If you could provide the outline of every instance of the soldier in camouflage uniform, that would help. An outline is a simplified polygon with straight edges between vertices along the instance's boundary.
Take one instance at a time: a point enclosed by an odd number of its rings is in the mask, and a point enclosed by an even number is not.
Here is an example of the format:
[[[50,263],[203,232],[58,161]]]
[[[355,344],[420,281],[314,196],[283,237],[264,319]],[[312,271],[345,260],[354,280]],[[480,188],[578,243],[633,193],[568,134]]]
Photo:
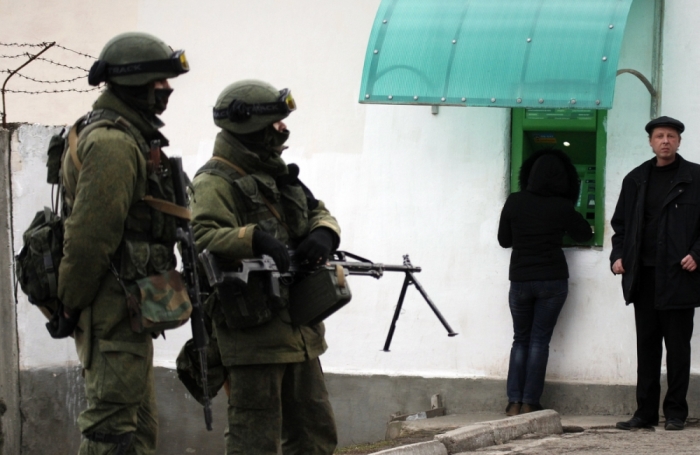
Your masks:
[[[298,179],[298,166],[285,164],[281,154],[289,133],[282,121],[296,106],[289,90],[278,90],[261,81],[247,80],[229,85],[218,98],[214,110],[215,123],[222,128],[216,139],[212,159],[199,170],[193,182],[192,221],[198,250],[207,249],[223,261],[235,266],[235,261],[265,254],[271,256],[281,271],[287,271],[290,261],[288,247],[295,249],[297,257],[315,264],[324,263],[339,243],[340,228],[325,206]],[[229,382],[227,454],[277,455],[280,443],[284,454],[324,455],[333,453],[337,443],[335,423],[318,357],[326,350],[323,322],[311,327],[292,325],[286,305],[289,290],[281,284],[282,305],[272,302],[266,289],[264,274],[251,275],[245,291],[228,301],[221,301],[216,293],[206,302],[207,310],[213,321],[212,343],[217,343]]]
[[[52,336],[58,338],[74,335],[78,353],[83,368],[88,406],[79,416],[78,424],[84,437],[79,454],[155,454],[158,423],[154,389],[152,336],[148,333],[137,333],[132,330],[127,311],[126,291],[135,280],[174,269],[175,219],[152,208],[144,199],[150,197],[174,201],[168,160],[151,140],[167,146],[168,140],[157,130],[164,125],[156,116],[165,110],[171,90],[167,80],[189,70],[183,51],[175,52],[158,38],[144,33],[127,33],[115,37],[106,44],[88,77],[91,85],[107,82],[106,88],[93,105],[93,110],[73,127],[78,136],[74,152],[65,154],[62,164],[65,226],[64,256],[59,269],[58,295],[62,306],[59,320],[48,326]]]

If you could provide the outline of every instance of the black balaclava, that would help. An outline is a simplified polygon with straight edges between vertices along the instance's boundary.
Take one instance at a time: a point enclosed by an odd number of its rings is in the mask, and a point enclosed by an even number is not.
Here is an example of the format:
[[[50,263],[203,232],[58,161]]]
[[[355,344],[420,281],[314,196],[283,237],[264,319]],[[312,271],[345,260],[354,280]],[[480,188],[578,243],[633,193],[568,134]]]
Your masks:
[[[153,82],[146,85],[130,86],[119,85],[114,83],[109,83],[109,87],[115,95],[129,106],[142,113],[148,118],[152,118],[164,112],[167,107],[169,97],[173,90],[171,89],[155,89]]]
[[[289,139],[290,131],[286,129],[278,132],[273,125],[269,125],[261,130],[246,134],[232,133],[247,149],[259,155],[263,161],[267,160],[271,155],[280,155],[287,147],[283,145]]]

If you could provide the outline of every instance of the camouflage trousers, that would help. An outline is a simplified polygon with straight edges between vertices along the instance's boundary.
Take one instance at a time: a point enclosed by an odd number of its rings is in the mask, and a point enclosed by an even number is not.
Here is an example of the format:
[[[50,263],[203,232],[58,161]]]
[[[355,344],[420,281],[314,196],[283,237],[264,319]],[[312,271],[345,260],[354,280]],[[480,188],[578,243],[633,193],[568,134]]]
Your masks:
[[[138,343],[108,340],[94,340],[90,368],[84,370],[86,393],[88,408],[81,413],[78,419],[78,425],[83,435],[93,434],[115,436],[133,433],[131,444],[125,455],[155,455],[158,425],[153,368],[153,350],[152,339],[145,342]],[[113,455],[118,453],[116,443],[98,442],[83,438],[78,455]]]
[[[280,444],[284,455],[332,455],[337,444],[337,436],[333,413],[329,400],[319,359],[315,358],[304,362],[280,364],[248,365],[227,367],[230,389],[228,405],[228,429],[226,433],[226,454],[267,455],[277,455]]]

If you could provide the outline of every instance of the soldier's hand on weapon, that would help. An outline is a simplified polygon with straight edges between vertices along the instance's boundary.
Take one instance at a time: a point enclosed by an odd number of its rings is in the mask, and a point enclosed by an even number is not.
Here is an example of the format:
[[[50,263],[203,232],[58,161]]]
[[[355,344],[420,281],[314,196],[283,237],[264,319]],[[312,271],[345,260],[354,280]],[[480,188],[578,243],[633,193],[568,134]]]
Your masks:
[[[71,336],[75,330],[79,320],[80,312],[71,312],[67,310],[61,302],[59,302],[57,309],[53,314],[48,323],[46,323],[46,327],[51,337],[55,339],[65,338]]]
[[[254,230],[252,242],[253,250],[254,254],[259,255],[265,254],[271,257],[274,261],[277,268],[280,273],[286,273],[289,269],[291,260],[286,246],[271,235],[259,229]]]
[[[325,264],[328,260],[330,254],[335,245],[335,233],[326,228],[316,228],[300,243],[295,252],[296,256],[300,257],[302,261],[305,260],[312,264]]]

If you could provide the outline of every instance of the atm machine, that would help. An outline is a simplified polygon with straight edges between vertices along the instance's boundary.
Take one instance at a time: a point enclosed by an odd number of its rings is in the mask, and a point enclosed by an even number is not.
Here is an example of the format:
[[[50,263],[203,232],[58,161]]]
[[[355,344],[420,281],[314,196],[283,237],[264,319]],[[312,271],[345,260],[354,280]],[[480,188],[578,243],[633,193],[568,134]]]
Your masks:
[[[576,208],[593,227],[595,236],[588,242],[575,242],[567,236],[564,239],[564,246],[602,246],[604,230],[604,192],[606,153],[606,126],[607,110],[561,109],[520,109],[512,110],[511,186],[511,192],[520,191],[518,177],[522,162],[535,152],[543,149],[554,148],[561,150],[570,157],[579,174],[581,189]]]

